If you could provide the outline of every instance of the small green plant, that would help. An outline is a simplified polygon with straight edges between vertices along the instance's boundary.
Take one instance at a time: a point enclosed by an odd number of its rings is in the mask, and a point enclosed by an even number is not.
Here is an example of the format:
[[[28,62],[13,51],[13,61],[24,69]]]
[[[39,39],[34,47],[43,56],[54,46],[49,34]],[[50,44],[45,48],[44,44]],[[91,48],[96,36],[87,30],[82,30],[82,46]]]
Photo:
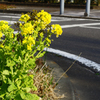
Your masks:
[[[30,93],[30,91],[38,91],[35,85],[34,84],[34,80],[35,74],[30,74],[29,70],[31,70],[35,68],[36,66],[36,60],[41,57],[46,53],[43,49],[49,47],[51,43],[51,35],[54,34],[58,37],[62,34],[62,30],[60,25],[56,24],[54,26],[54,24],[49,27],[48,26],[48,25],[51,21],[51,15],[46,12],[43,9],[42,11],[36,14],[33,20],[29,20],[32,18],[27,14],[23,14],[20,18],[19,20],[20,22],[18,33],[14,34],[14,29],[10,28],[10,27],[6,21],[0,21],[0,62],[0,100],[39,100],[40,98],[38,95]],[[2,38],[4,34],[4,39],[2,39]]]

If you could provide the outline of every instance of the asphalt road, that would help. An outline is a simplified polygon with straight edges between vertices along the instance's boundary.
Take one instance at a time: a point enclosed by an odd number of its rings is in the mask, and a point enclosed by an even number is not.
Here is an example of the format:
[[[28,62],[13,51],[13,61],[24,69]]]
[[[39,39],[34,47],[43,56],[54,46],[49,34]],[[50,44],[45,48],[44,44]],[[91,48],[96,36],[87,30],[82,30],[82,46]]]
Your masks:
[[[99,63],[100,63],[100,27],[99,27],[100,25],[91,25],[95,23],[99,24],[98,23],[100,24],[100,21],[90,20],[77,20],[73,19],[69,21],[67,20],[56,22],[52,22],[53,25],[53,23],[60,24],[62,26],[67,25],[66,28],[63,28],[63,35],[61,36],[57,39],[54,37],[53,37],[55,41],[51,44],[51,47],[56,49],[60,49],[60,50],[68,52],[74,54],[79,55],[80,52],[82,52],[82,57],[84,57],[91,60],[96,62]],[[74,27],[73,26],[73,25],[78,25]],[[85,24],[90,24],[88,25],[83,25]],[[68,26],[70,27],[67,27]]]
[[[62,26],[63,30],[63,34],[58,38],[57,38],[54,36],[51,37],[55,40],[54,41],[51,45],[51,48],[58,49],[62,51],[63,51],[77,55],[79,55],[80,52],[82,52],[82,54],[81,56],[88,59],[97,62],[95,63],[100,63],[100,34],[100,30],[99,25],[100,27],[100,21],[98,20],[89,20],[83,19],[67,18],[53,17],[52,19],[52,23],[50,24],[59,24]],[[78,100],[100,100],[100,76],[95,73],[89,69],[83,66],[80,66],[80,65],[77,61],[74,65],[67,73],[70,79],[70,80],[75,88],[74,87],[74,92],[77,94]],[[51,59],[61,66],[62,67],[64,71],[71,65],[73,61],[68,59],[64,57],[59,56],[54,54],[47,53],[47,59]],[[5,20],[10,21],[10,23],[14,21],[18,21],[18,20],[20,16],[19,14],[13,15],[15,14],[12,14],[0,13],[0,20]]]

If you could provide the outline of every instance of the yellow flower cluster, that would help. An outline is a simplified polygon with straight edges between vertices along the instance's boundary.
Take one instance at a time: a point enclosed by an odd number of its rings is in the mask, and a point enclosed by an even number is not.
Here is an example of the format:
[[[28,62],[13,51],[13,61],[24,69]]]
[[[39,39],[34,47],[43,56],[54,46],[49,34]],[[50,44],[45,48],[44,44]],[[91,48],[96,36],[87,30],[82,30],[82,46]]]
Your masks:
[[[41,27],[42,31],[43,30],[46,28],[47,24],[43,24],[45,23],[39,19],[38,20],[34,22],[34,26],[38,26]]]
[[[3,20],[1,21],[0,22],[0,26],[4,24],[8,25],[8,22]]]
[[[4,35],[2,34],[4,33],[0,32],[0,38]]]
[[[55,24],[51,25],[52,29],[51,32],[57,35],[56,36],[56,37],[60,37],[58,36],[61,35],[63,31],[62,30],[61,26],[58,24]]]
[[[21,26],[21,31],[22,29],[21,33],[22,35],[26,35],[31,34],[33,33],[34,27],[31,23],[25,23],[25,24]]]
[[[26,14],[24,14],[20,17],[19,21],[22,21],[26,23],[30,18],[30,16]]]
[[[9,26],[8,27],[8,22],[6,21],[2,21],[4,20],[0,21],[0,31],[3,32],[7,30],[8,30]]]
[[[9,31],[11,30],[10,26],[8,26],[8,22],[3,20],[1,21],[0,22],[0,40],[1,38],[1,37],[4,35],[2,34],[7,35],[9,36],[13,33]],[[1,43],[0,46],[2,49],[4,47],[3,43]],[[9,34],[10,32],[10,35]]]
[[[42,12],[37,13],[36,19],[38,19],[38,18],[44,22],[44,25],[46,25],[50,23],[51,21],[51,15],[43,10],[40,11]]]
[[[35,45],[35,41],[33,37],[31,36],[27,37],[29,36],[25,37],[23,41],[22,42],[22,43],[27,45],[27,50],[32,50],[32,45]]]

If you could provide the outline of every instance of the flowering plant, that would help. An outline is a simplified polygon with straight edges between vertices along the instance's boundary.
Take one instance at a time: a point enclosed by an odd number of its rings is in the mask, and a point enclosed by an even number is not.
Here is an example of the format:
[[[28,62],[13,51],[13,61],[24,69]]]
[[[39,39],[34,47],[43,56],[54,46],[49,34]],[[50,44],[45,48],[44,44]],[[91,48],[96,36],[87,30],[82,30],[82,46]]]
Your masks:
[[[21,21],[19,26],[20,30],[18,33],[14,34],[14,29],[10,28],[10,27],[6,21],[0,21],[0,99],[3,100],[39,100],[40,96],[39,98],[36,94],[31,94],[30,91],[37,91],[36,85],[35,87],[34,85],[34,80],[33,82],[34,75],[30,74],[29,70],[34,68],[36,66],[35,62],[38,58],[42,57],[45,53],[46,52],[42,50],[46,47],[49,47],[51,43],[51,35],[53,34],[57,35],[55,36],[57,37],[62,34],[62,30],[60,25],[51,25],[51,27],[47,27],[47,26],[51,21],[51,15],[46,12],[43,10],[35,15],[35,20],[30,20],[30,16],[26,14],[24,14],[20,17],[19,21]],[[21,38],[17,38],[20,34]]]

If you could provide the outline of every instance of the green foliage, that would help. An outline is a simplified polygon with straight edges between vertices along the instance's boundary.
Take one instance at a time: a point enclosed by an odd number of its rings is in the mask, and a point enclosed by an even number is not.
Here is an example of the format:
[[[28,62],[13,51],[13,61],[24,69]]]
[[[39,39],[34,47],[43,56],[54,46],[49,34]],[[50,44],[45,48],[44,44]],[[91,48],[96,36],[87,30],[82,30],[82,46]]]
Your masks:
[[[57,37],[60,35],[61,35],[62,31],[58,25],[54,25],[51,27],[47,25],[49,24],[51,19],[51,15],[46,12],[43,11],[43,10],[39,13],[35,14],[34,18],[30,13],[30,15],[24,14],[23,14],[19,20],[21,21],[19,27],[19,32],[16,34],[15,35],[13,34],[14,30],[8,25],[8,22],[4,21],[0,21],[0,41],[1,39],[0,50],[0,100],[39,100],[40,96],[39,98],[36,94],[31,94],[30,91],[37,91],[36,85],[35,87],[34,84],[34,80],[33,82],[34,77],[35,76],[28,71],[34,69],[36,65],[35,63],[37,59],[43,56],[46,52],[42,50],[46,47],[49,47],[51,43],[51,35],[56,33]],[[5,39],[3,41],[1,38],[4,34],[5,35]],[[52,81],[52,79],[50,83],[51,85]],[[20,36],[21,36],[21,38],[17,37]]]

